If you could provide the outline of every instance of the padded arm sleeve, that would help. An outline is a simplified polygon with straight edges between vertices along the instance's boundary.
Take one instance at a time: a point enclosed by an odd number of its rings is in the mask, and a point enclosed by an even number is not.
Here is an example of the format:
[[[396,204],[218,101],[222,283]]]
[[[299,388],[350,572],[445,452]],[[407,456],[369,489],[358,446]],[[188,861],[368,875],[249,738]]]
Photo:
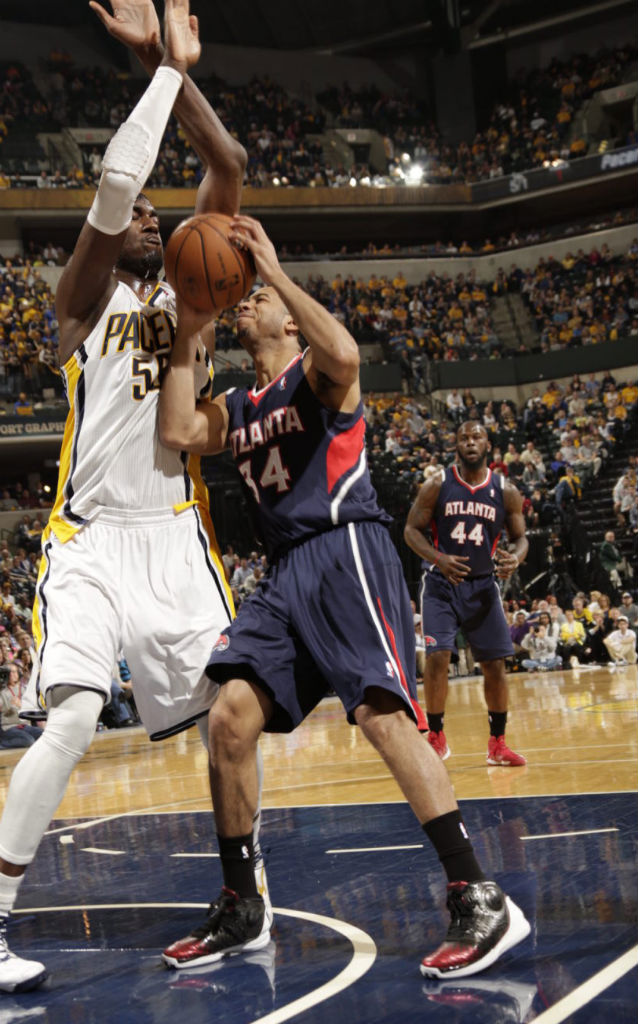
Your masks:
[[[182,74],[169,66],[160,66],[137,105],[112,138],[104,155],[102,172],[97,193],[87,218],[92,227],[106,234],[115,235],[125,230],[131,222],[134,202],[145,183],[155,163],[167,122],[182,84]]]

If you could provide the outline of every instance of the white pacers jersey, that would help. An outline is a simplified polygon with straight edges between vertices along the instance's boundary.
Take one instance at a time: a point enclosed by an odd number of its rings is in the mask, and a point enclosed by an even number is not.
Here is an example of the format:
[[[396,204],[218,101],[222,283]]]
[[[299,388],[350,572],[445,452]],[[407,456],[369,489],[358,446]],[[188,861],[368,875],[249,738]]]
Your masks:
[[[217,687],[204,673],[214,641],[233,618],[233,604],[209,513],[208,493],[199,473],[199,458],[168,449],[159,442],[157,427],[159,384],[172,347],[176,323],[173,291],[161,282],[144,304],[127,285],[120,282],[97,325],[63,368],[69,411],[62,447],[57,498],[42,539],[42,554],[33,611],[33,633],[39,660],[23,711],[43,715],[48,690],[61,684],[97,689],[110,699],[113,661],[122,648],[131,669],[138,711],[151,738],[158,739],[189,726],[210,709]],[[212,370],[209,357],[201,351],[196,372],[196,388],[201,396],[212,390]]]
[[[128,285],[119,282],[104,312],[90,334],[62,368],[69,408],[61,450],[58,490],[49,526],[62,542],[67,540],[105,508],[124,510],[156,510],[179,506],[195,500],[208,502],[202,493],[194,493],[199,484],[199,458],[162,446],[157,429],[159,386],[170,355],[176,324],[174,294],[169,286],[161,281],[146,302],[142,302]],[[212,365],[207,353],[200,351],[196,371],[196,389],[200,397],[212,391]]]

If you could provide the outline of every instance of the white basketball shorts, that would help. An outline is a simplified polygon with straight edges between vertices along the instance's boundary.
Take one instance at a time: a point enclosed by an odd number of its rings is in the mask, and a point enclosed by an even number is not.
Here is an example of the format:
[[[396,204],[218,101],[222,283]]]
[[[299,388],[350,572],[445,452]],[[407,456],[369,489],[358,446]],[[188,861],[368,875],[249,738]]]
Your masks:
[[[43,553],[33,612],[33,630],[39,662],[36,692],[27,694],[43,708],[48,689],[62,684],[100,690],[108,702],[114,667],[121,650],[130,668],[136,705],[150,739],[160,739],[186,728],[210,709],[218,687],[203,673],[215,640],[235,614],[217,546],[206,531],[199,509],[191,506],[177,515],[172,509],[139,513],[104,510],[65,544],[51,533],[43,542]]]

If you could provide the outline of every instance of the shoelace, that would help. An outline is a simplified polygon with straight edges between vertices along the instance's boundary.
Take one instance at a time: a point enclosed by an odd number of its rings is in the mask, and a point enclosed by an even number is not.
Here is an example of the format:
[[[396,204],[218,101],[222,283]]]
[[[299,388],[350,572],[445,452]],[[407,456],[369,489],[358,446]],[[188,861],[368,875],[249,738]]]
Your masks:
[[[207,913],[205,923],[192,931],[193,937],[200,939],[204,938],[210,933],[218,929],[221,918],[225,915],[228,910],[234,910],[236,903],[234,896],[222,893],[219,899],[215,902],[210,904]]]
[[[453,890],[449,892],[447,901],[452,919],[446,938],[447,941],[461,940],[466,938],[466,923],[463,918],[472,918],[474,909],[472,902],[468,898],[467,892],[458,892]]]

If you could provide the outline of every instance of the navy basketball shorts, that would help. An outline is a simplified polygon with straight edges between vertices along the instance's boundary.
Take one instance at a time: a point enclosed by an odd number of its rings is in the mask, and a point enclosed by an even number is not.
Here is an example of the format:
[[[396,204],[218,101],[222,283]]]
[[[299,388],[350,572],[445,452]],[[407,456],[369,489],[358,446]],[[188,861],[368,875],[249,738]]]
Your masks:
[[[351,723],[354,711],[364,700],[367,687],[380,687],[397,695],[418,725],[424,726],[424,716],[416,700],[414,627],[412,611],[400,561],[385,526],[367,521],[348,524],[313,537],[290,550],[275,564],[262,584],[241,606],[236,620],[218,637],[207,670],[211,678],[223,684],[233,678],[249,679],[264,690],[276,706],[266,730],[287,733],[295,728],[331,689],[340,697]]]
[[[454,586],[440,572],[426,571],[422,579],[421,596],[422,627],[426,645],[426,655],[438,650],[455,651],[457,631],[461,628],[474,657],[479,662],[508,657],[513,654],[513,648],[497,582],[492,575],[462,582]]]

